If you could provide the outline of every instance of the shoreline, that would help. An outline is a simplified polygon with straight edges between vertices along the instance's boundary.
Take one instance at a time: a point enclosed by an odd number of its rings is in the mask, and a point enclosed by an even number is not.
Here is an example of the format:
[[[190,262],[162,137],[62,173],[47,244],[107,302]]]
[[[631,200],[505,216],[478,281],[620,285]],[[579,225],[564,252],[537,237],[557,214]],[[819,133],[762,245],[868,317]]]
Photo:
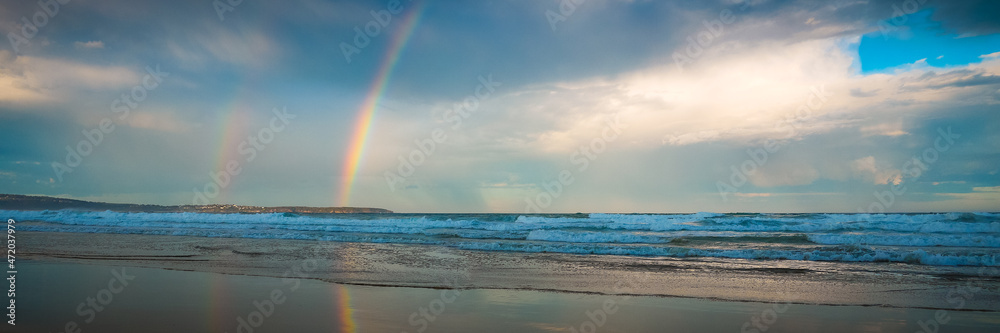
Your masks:
[[[585,256],[562,254],[533,254],[461,250],[430,245],[346,243],[288,240],[212,238],[168,236],[21,232],[25,248],[50,249],[25,254],[25,259],[132,267],[157,268],[261,277],[281,277],[288,263],[318,260],[317,270],[300,277],[323,282],[359,286],[439,289],[446,287],[439,281],[462,281],[459,289],[531,291],[607,296],[625,296],[600,283],[610,280],[645,282],[626,295],[709,300],[713,301],[872,307],[894,309],[957,310],[948,301],[948,291],[962,285],[980,285],[985,288],[958,311],[1000,313],[1000,278],[987,278],[922,275],[923,267],[911,267],[914,275],[887,280],[877,272],[851,271],[832,273],[823,270],[829,265],[811,262],[754,263],[737,260],[699,260],[668,258],[640,258],[613,256]],[[117,244],[112,249],[93,244]],[[128,256],[120,252],[122,248],[130,249]],[[790,266],[785,268],[769,267],[776,264]]]
[[[124,332],[140,330],[146,332],[406,332],[469,331],[492,332],[658,332],[667,329],[681,332],[724,331],[791,332],[811,331],[820,332],[856,331],[876,325],[884,332],[912,332],[928,325],[965,332],[994,332],[997,324],[995,313],[869,307],[764,303],[650,296],[581,294],[530,290],[436,289],[425,287],[381,287],[338,284],[309,279],[265,277],[100,264],[27,260],[21,263],[24,281],[20,287],[18,324],[12,332],[58,331],[63,332]],[[629,283],[606,281],[624,289],[635,287]],[[948,321],[933,322],[943,312]],[[73,276],[73,283],[63,283],[66,276]],[[126,282],[117,286],[110,283],[117,280]],[[309,265],[294,265],[308,271]]]
[[[941,310],[964,312],[995,313],[1000,313],[1000,309],[964,309],[929,307],[912,307],[883,304],[846,304],[824,303],[812,303],[793,301],[776,301],[750,300],[697,296],[660,294],[610,293],[595,291],[589,291],[554,289],[503,287],[470,287],[454,288],[446,286],[364,283],[343,281],[333,282],[319,278],[311,277],[302,277],[298,279],[337,285],[364,287],[443,290],[519,291],[547,293],[555,293],[615,297],[645,297],[671,299],[685,299],[718,302],[798,305],[815,306],[848,307],[866,307],[892,309]],[[159,269],[170,271],[207,273],[257,278],[281,278],[278,276],[261,274],[214,272],[190,269],[174,268],[166,268],[154,266],[116,265],[112,262],[68,261],[40,259],[28,259],[24,261],[48,264],[78,264],[104,267],[109,266],[130,268]],[[100,260],[116,260],[103,258]],[[123,258],[118,260],[128,260]]]
[[[966,312],[1000,313],[1000,309],[995,310],[985,309],[964,309],[921,307],[910,307],[881,304],[844,304],[822,303],[811,303],[792,301],[773,301],[730,299],[723,298],[659,294],[617,293],[609,293],[594,291],[586,291],[536,288],[470,287],[452,288],[447,286],[388,284],[348,282],[344,281],[334,282],[312,277],[302,277],[298,279],[337,285],[364,287],[440,290],[464,290],[501,291],[516,291],[571,294],[616,297],[645,297],[671,299],[680,299],[701,300],[713,302],[801,305],[816,306],[849,307],[867,307],[895,309],[942,310]],[[74,264],[104,267],[113,267],[155,269],[182,272],[195,272],[228,275],[255,278],[281,278],[277,276],[247,273],[225,273],[176,268],[165,268],[153,266],[117,265],[113,263],[64,261],[40,259],[25,259],[29,263],[54,264]]]

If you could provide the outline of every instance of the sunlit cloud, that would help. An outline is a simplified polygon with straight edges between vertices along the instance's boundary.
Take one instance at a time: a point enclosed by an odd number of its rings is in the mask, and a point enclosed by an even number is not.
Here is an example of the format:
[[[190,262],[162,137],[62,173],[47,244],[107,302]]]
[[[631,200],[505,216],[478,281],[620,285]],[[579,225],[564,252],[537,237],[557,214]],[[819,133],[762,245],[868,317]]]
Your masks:
[[[899,170],[877,164],[876,159],[872,156],[869,156],[852,161],[851,167],[856,176],[877,185],[885,185],[889,184],[898,185],[903,181],[902,172]]]
[[[79,42],[79,41],[74,43],[75,47],[79,49],[103,49],[105,45],[103,41],[95,41]]]
[[[106,66],[94,65],[67,60],[29,56],[14,56],[8,51],[0,51],[0,100],[22,104],[26,103],[48,101],[64,101],[75,94],[88,91],[122,89],[134,85],[139,81],[141,74],[132,69],[119,66]]]

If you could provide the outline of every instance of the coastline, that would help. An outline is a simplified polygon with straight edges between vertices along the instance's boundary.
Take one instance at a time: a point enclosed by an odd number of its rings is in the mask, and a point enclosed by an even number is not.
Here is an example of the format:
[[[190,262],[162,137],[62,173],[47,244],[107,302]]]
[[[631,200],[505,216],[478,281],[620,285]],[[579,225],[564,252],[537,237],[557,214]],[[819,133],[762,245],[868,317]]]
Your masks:
[[[240,213],[249,214],[272,213],[331,214],[385,214],[394,213],[388,209],[365,207],[317,207],[295,206],[252,206],[231,204],[177,205],[134,204],[98,202],[43,196],[8,194],[0,194],[0,210],[6,209],[17,210],[53,210],[68,209],[88,211],[143,212],[189,212],[212,213]]]

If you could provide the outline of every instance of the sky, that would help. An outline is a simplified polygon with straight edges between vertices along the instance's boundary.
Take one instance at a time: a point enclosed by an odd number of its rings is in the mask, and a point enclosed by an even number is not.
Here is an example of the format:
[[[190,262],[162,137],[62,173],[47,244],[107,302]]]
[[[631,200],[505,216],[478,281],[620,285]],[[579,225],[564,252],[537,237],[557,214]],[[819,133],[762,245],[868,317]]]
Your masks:
[[[786,0],[644,1],[640,0],[376,1],[141,0],[69,1],[0,2],[0,114],[0,192],[126,203],[283,205],[380,207],[400,212],[850,212],[996,211],[1000,205],[1000,18],[1000,2],[913,0],[824,1]]]

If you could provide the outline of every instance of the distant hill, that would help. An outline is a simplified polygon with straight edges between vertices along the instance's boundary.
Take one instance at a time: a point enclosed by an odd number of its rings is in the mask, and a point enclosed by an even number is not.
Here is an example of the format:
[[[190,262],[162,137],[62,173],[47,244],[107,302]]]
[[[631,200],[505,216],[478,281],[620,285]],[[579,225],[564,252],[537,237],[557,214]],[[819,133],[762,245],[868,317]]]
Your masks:
[[[391,213],[393,211],[377,208],[341,207],[313,207],[291,206],[270,207],[234,205],[230,204],[196,205],[185,205],[171,206],[136,204],[126,204],[95,202],[42,196],[32,196],[8,194],[0,194],[0,209],[7,210],[49,210],[72,209],[102,211],[107,210],[123,212],[188,212],[211,213]]]

